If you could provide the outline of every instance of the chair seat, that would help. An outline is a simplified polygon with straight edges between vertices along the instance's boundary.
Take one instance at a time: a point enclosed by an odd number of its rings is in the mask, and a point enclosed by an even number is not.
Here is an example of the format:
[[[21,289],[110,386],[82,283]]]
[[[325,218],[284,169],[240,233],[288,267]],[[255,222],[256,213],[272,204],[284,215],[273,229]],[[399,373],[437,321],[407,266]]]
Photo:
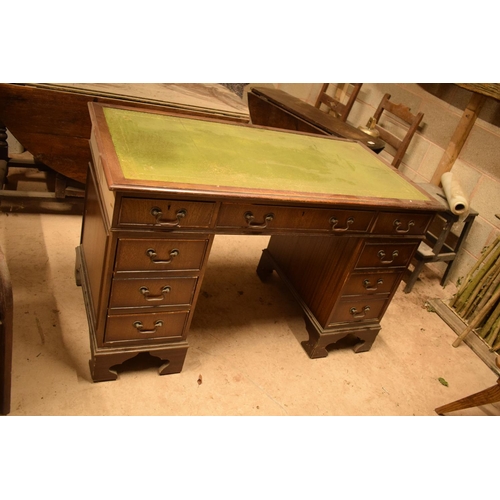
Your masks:
[[[424,259],[428,261],[446,261],[454,259],[456,256],[455,252],[442,252],[436,253],[426,242],[421,242],[417,250],[416,258],[420,258]]]

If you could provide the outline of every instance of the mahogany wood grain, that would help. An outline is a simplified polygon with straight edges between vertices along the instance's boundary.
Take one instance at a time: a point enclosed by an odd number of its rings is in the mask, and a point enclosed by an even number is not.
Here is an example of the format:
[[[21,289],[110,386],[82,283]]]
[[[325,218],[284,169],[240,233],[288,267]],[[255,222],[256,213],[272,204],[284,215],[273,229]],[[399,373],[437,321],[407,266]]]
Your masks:
[[[376,213],[372,211],[332,209],[321,209],[286,207],[273,205],[239,204],[222,203],[217,220],[217,228],[261,229],[265,232],[272,230],[311,230],[329,232],[337,234],[350,233],[368,233]],[[270,214],[274,217],[266,222],[266,216]],[[249,221],[245,215],[250,213],[253,218]]]
[[[360,273],[355,273],[351,275],[343,289],[343,296],[356,295],[363,295],[367,296],[372,295],[389,294],[399,282],[401,278],[401,274],[392,272],[366,272]]]
[[[341,295],[343,284],[347,280],[354,265],[363,240],[356,238],[309,237],[301,236],[272,236],[267,247],[269,253],[286,276],[290,283],[307,304],[309,308],[322,326],[326,327],[332,310]]]
[[[119,238],[116,255],[115,268],[117,273],[139,271],[143,272],[152,271],[159,271],[172,272],[181,270],[194,271],[201,271],[208,245],[208,239],[192,240],[178,238],[166,239],[160,239],[134,238]]]
[[[366,240],[362,249],[358,260],[356,264],[356,269],[373,268],[406,268],[409,264],[421,240],[413,241],[404,241],[390,242],[381,240],[377,241]]]
[[[160,229],[189,228],[206,228],[210,227],[215,207],[215,203],[211,202],[198,202],[179,200],[151,199],[127,198],[122,199],[119,215],[118,225],[124,227],[132,225],[154,227]]]
[[[151,278],[142,276],[134,279],[114,279],[112,286],[109,307],[114,310],[123,312],[124,309],[137,308],[142,309],[151,308],[155,309],[176,306],[191,305],[197,281],[196,277],[183,277]]]
[[[169,312],[161,311],[163,312],[141,313],[137,313],[118,315],[110,315],[108,318],[108,323],[104,340],[105,345],[117,341],[121,342],[125,341],[139,343],[159,341],[179,341],[185,338],[185,328],[189,312],[187,311],[179,311]]]
[[[6,415],[10,413],[11,403],[12,356],[13,340],[13,298],[11,280],[8,265],[4,254],[0,248],[0,415]]]

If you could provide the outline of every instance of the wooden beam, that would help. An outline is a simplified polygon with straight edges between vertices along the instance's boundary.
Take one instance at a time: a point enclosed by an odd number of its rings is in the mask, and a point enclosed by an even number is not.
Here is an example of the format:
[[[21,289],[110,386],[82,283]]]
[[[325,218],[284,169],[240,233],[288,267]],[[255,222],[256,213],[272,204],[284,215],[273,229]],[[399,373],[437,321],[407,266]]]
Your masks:
[[[443,155],[437,168],[431,180],[431,184],[438,186],[440,185],[442,175],[447,172],[451,171],[455,161],[459,155],[466,141],[480,111],[483,105],[486,100],[486,96],[477,93],[473,93],[446,150]]]

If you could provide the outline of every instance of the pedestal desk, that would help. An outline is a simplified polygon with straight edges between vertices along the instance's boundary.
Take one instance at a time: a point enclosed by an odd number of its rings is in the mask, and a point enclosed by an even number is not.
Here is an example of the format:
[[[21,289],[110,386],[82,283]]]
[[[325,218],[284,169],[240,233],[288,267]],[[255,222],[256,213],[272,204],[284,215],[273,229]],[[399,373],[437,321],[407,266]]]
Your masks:
[[[92,380],[96,381],[115,380],[118,374],[111,368],[144,351],[163,360],[159,374],[180,373],[188,348],[188,332],[215,234],[271,234],[268,247],[264,250],[256,272],[264,281],[274,270],[290,288],[304,310],[309,339],[302,344],[310,358],[327,357],[327,346],[351,334],[360,341],[353,347],[356,352],[369,350],[380,328],[381,319],[434,214],[443,207],[364,146],[352,141],[238,124],[90,103],[92,162],[89,169],[81,241],[77,249],[76,276],[82,286],[90,331]]]

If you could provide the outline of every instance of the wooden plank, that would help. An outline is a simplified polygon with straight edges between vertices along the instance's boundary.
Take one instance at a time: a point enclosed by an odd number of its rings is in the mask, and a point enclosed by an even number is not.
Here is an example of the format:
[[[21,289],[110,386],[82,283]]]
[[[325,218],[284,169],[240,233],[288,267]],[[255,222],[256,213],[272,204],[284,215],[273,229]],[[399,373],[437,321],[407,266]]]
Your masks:
[[[466,108],[452,137],[448,146],[441,159],[431,180],[431,184],[438,186],[440,185],[442,175],[447,172],[451,171],[455,161],[459,155],[466,141],[480,111],[487,98],[483,95],[474,93],[471,98]]]
[[[432,299],[427,301],[426,305],[428,310],[432,312],[436,312],[441,318],[458,336],[467,328],[467,325],[460,316],[441,299]],[[500,368],[496,365],[496,360],[498,356],[495,352],[491,352],[489,347],[474,329],[464,340],[464,343],[470,347],[478,356],[496,375],[500,376]]]

